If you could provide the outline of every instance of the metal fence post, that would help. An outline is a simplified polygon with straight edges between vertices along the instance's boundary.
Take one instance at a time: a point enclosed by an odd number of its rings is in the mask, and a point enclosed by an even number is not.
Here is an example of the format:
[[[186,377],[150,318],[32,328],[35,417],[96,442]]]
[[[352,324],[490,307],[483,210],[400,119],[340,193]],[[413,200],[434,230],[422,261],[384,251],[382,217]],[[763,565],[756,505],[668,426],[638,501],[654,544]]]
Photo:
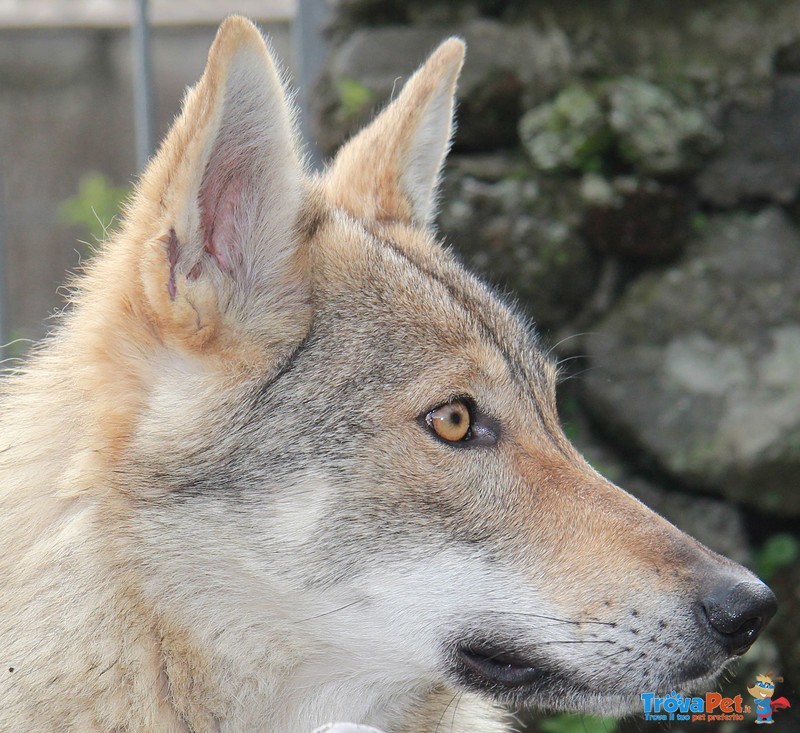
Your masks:
[[[297,71],[298,101],[300,108],[300,125],[301,133],[306,142],[311,164],[316,168],[322,168],[322,156],[314,141],[312,119],[311,96],[323,70],[328,62],[328,45],[325,32],[331,16],[330,0],[299,0],[292,26],[292,44],[294,52],[295,67]]]
[[[132,27],[131,38],[133,61],[134,108],[135,130],[136,162],[139,172],[144,168],[154,149],[154,126],[151,53],[150,48],[150,29],[148,21],[148,0],[135,0],[135,20]]]

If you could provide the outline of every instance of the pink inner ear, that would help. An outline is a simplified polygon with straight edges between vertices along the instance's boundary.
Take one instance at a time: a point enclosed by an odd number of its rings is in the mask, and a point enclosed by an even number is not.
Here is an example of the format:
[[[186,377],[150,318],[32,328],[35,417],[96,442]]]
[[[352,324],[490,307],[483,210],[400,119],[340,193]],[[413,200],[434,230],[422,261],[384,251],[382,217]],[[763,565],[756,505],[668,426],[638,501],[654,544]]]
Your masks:
[[[243,210],[243,199],[242,192],[244,187],[241,172],[242,166],[247,164],[238,155],[225,154],[225,150],[218,150],[212,157],[207,166],[200,193],[201,223],[204,235],[204,250],[215,259],[220,269],[232,275],[241,268],[243,261],[243,217],[247,216],[247,212]]]
[[[167,250],[168,260],[170,267],[170,271],[168,283],[168,292],[171,300],[175,300],[177,293],[177,289],[175,275],[175,271],[178,260],[178,242],[176,233],[174,228],[170,229],[169,238],[167,244]]]

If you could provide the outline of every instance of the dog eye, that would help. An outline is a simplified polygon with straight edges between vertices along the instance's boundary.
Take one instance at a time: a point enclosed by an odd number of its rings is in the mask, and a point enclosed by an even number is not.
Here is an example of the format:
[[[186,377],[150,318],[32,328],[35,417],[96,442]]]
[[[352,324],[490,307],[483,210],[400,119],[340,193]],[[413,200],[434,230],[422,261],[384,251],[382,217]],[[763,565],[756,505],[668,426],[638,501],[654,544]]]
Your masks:
[[[455,443],[468,440],[472,431],[472,419],[469,407],[464,400],[455,400],[432,410],[427,414],[425,420],[430,429],[440,438],[448,442]]]
[[[438,440],[454,447],[463,448],[476,448],[497,445],[501,431],[500,423],[494,418],[480,410],[470,397],[456,397],[420,415],[417,419],[418,423],[429,430]]]

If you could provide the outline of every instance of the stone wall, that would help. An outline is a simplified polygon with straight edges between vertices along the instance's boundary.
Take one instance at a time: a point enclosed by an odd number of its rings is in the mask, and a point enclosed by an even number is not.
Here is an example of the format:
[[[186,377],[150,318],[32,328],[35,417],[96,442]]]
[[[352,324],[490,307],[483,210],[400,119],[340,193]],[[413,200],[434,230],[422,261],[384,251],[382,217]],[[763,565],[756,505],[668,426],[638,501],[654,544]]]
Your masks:
[[[469,51],[459,91],[459,126],[446,177],[439,222],[441,232],[469,264],[520,300],[560,357],[567,377],[561,389],[561,412],[569,434],[599,469],[708,545],[768,575],[782,606],[769,634],[753,648],[728,686],[735,694],[756,670],[781,669],[787,681],[782,693],[795,702],[800,681],[800,643],[793,620],[800,609],[800,568],[797,557],[800,510],[800,19],[800,5],[790,0],[696,2],[539,0],[410,1],[339,0],[331,30],[332,55],[316,96],[320,143],[330,151],[372,114],[442,38],[455,33],[466,39]],[[800,730],[797,717],[785,715],[783,730]]]

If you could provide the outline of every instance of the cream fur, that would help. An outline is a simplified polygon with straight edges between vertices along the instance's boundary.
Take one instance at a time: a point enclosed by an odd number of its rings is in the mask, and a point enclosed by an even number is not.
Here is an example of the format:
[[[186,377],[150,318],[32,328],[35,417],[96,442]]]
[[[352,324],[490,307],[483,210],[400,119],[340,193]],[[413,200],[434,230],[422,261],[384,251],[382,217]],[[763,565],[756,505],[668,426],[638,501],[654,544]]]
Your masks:
[[[313,187],[302,168],[294,130],[294,115],[261,35],[247,20],[232,17],[221,26],[201,82],[187,93],[183,112],[143,176],[128,207],[122,229],[95,257],[78,283],[75,304],[56,335],[48,339],[20,373],[5,379],[0,454],[0,576],[5,580],[0,605],[0,729],[20,731],[175,731],[309,731],[339,713],[345,718],[371,711],[382,697],[395,718],[380,717],[387,730],[421,731],[441,714],[440,693],[417,684],[405,703],[389,688],[381,692],[332,684],[304,697],[286,689],[305,640],[288,635],[286,624],[264,629],[256,649],[241,629],[215,630],[201,619],[220,612],[190,590],[181,613],[155,602],[149,586],[150,562],[131,542],[137,502],[148,497],[114,479],[121,458],[142,428],[145,405],[179,423],[188,405],[237,388],[257,373],[262,379],[306,333],[310,317],[306,252],[297,228],[301,202]],[[225,166],[243,166],[251,185],[230,214],[232,224],[217,252],[205,249],[201,205],[204,180],[216,164],[223,189],[232,175]],[[457,714],[470,731],[487,706],[464,702]],[[156,535],[152,551],[171,557],[169,536]],[[446,143],[440,131],[435,166],[427,175],[437,176]],[[190,567],[165,571],[180,584],[194,570]],[[292,610],[312,617],[318,606]],[[449,131],[450,109],[439,126]],[[215,553],[226,537],[215,537]],[[296,538],[303,526],[291,525]]]

